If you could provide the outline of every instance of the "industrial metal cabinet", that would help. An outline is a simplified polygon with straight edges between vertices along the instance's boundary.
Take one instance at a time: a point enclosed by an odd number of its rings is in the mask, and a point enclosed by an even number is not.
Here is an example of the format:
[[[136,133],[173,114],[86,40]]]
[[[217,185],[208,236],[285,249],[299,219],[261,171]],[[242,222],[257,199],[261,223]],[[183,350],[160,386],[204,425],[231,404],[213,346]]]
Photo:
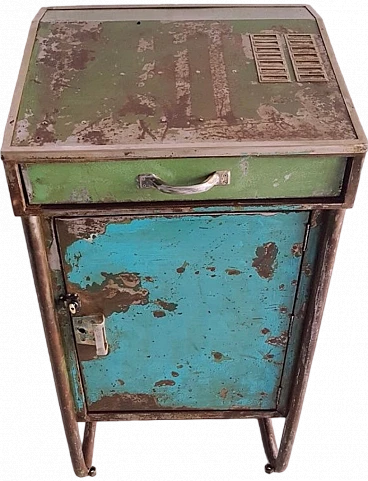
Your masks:
[[[268,463],[266,473],[286,469],[296,432],[345,210],[353,205],[366,148],[366,140],[337,65],[321,19],[309,6],[285,6],[147,7],[62,7],[42,9],[32,25],[6,131],[2,153],[15,214],[22,217],[63,419],[75,473],[81,477],[96,474],[92,459],[96,422],[108,420],[258,418]],[[276,447],[271,418],[286,417],[280,448]],[[79,440],[78,422],[86,422],[84,441]]]

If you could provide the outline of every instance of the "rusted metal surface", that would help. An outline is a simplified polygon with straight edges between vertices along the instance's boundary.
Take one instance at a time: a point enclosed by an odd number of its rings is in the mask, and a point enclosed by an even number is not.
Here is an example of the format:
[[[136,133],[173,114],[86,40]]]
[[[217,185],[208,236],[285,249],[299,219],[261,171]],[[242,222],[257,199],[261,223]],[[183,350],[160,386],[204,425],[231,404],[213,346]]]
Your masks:
[[[32,56],[13,139],[13,146],[56,146],[136,144],[185,143],[214,141],[275,140],[327,140],[356,139],[356,135],[316,23],[313,19],[219,20],[213,21],[177,21],[173,22],[143,21],[138,24],[134,21],[73,21],[41,22]],[[297,82],[294,76],[289,84],[277,84],[277,95],[271,85],[259,83],[250,42],[250,34],[279,35],[283,54],[288,55],[284,34],[311,34],[329,80],[323,83]],[[124,42],[124,56],[119,52]]]
[[[276,265],[275,264],[278,251],[277,245],[273,242],[269,242],[257,247],[256,252],[256,256],[253,260],[252,266],[255,268],[260,277],[267,279],[272,278]]]
[[[89,469],[86,465],[83,454],[76,416],[73,397],[71,390],[70,382],[65,359],[65,353],[55,310],[55,302],[52,291],[44,242],[44,237],[41,225],[41,219],[37,217],[23,217],[23,224],[29,252],[43,323],[52,367],[63,421],[74,470],[77,476],[84,477],[88,475]]]
[[[79,419],[82,421],[97,421],[123,421],[166,420],[189,420],[212,419],[252,419],[275,418],[283,417],[278,411],[268,410],[223,410],[219,411],[215,410],[211,411],[185,410],[181,410],[159,411],[155,410],[153,411],[113,412],[90,412],[84,417]]]
[[[9,191],[13,207],[13,211],[15,215],[22,215],[26,207],[25,193],[23,192],[23,188],[20,174],[18,165],[13,163],[4,163],[4,166],[8,184]]]
[[[344,207],[343,198],[339,198],[337,202],[330,203],[326,198],[321,204],[321,198],[314,204],[312,199],[308,199],[304,204],[302,199],[292,199],[289,203],[268,201],[261,204],[253,201],[247,202],[236,201],[230,203],[218,201],[218,206],[214,207],[212,203],[204,202],[167,202],[154,205],[150,204],[142,203],[140,205],[129,203],[123,205],[119,204],[114,204],[76,205],[69,204],[61,206],[54,205],[40,206],[28,206],[25,210],[26,215],[41,215],[47,217],[66,217],[95,216],[97,213],[101,215],[128,215],[132,214],[139,215],[194,213],[235,212],[253,212],[268,211],[272,212],[296,210],[310,210],[314,208],[324,210],[335,209]],[[302,202],[295,205],[295,200]]]

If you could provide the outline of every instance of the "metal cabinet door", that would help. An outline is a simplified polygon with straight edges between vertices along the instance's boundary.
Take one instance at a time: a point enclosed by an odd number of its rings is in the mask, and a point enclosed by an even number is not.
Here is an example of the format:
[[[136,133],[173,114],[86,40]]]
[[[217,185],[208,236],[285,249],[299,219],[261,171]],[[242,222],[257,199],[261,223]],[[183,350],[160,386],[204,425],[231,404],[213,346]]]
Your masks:
[[[224,410],[229,409],[276,409],[277,395],[281,380],[300,269],[303,245],[309,212],[277,213],[108,217],[57,219],[57,228],[67,291],[80,295],[81,307],[78,317],[104,314],[109,348],[106,356],[97,356],[94,346],[77,345],[88,410],[92,412],[174,409]]]

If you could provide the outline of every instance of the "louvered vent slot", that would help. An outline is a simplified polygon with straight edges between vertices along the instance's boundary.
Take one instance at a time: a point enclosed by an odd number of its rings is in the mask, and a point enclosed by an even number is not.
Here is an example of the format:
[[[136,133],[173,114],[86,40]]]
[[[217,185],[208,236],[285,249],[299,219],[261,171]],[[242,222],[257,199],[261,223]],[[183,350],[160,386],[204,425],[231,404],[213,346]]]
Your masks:
[[[290,75],[281,43],[281,39],[278,35],[270,34],[261,34],[257,35],[251,35],[251,41],[259,79],[260,82],[265,83],[290,82]]]
[[[290,34],[285,35],[288,47],[294,68],[296,77],[298,82],[313,82],[328,81],[328,77],[324,67],[322,59],[320,55],[316,41],[314,36],[309,34]]]

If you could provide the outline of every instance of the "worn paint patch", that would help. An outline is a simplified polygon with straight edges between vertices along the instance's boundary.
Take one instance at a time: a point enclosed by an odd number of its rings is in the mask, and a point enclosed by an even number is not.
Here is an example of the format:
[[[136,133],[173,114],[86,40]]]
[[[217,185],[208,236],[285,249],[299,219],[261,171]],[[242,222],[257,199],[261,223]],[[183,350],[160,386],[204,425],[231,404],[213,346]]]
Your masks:
[[[217,362],[230,361],[231,359],[232,358],[220,352],[212,352],[213,359]]]
[[[266,342],[271,345],[276,346],[282,347],[287,345],[288,339],[288,332],[284,331],[281,335],[276,337],[272,337],[268,338]]]
[[[74,290],[80,297],[84,311],[92,313],[101,312],[106,316],[108,316],[115,312],[127,312],[132,305],[144,305],[149,303],[149,291],[141,286],[141,279],[137,274],[124,272],[116,274],[101,272],[101,277],[105,279],[99,284],[95,282],[88,285],[87,289],[82,289],[81,286],[75,285]],[[71,264],[76,266],[75,262],[70,260]]]
[[[304,264],[303,265],[302,272],[308,277],[310,277],[311,276],[313,272],[312,265],[310,263],[306,263]]]
[[[155,387],[170,386],[174,386],[176,384],[175,381],[171,380],[159,380],[161,381],[157,381],[154,385]]]
[[[110,396],[105,396],[97,401],[90,404],[89,408],[90,412],[123,411],[146,410],[156,410],[159,406],[155,395],[123,393],[118,394],[114,394]]]
[[[233,275],[240,275],[241,273],[242,272],[237,269],[232,268],[226,269],[226,272],[227,274],[232,276]]]
[[[302,255],[303,251],[303,243],[297,243],[293,245],[291,251],[294,256],[299,257]]]
[[[185,261],[184,261],[183,265],[179,267],[176,269],[177,273],[181,274],[184,273],[186,268],[189,264]]]
[[[256,248],[256,256],[253,260],[252,266],[255,268],[259,276],[265,279],[271,279],[277,266],[277,260],[278,248],[274,242],[268,242]]]
[[[170,302],[164,301],[166,300],[157,299],[157,300],[153,302],[158,305],[163,309],[172,312],[173,310],[174,312],[178,305],[178,304]]]

